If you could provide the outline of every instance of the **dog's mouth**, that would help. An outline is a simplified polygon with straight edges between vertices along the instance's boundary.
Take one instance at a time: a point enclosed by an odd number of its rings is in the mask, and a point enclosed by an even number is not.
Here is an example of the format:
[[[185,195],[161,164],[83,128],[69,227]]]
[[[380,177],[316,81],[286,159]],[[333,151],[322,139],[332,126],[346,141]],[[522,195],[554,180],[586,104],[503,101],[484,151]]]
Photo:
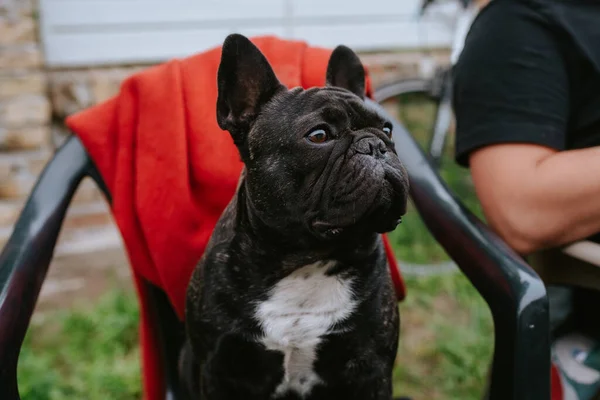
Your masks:
[[[347,227],[337,226],[333,224],[322,221],[317,220],[312,223],[312,228],[315,233],[322,238],[326,239],[330,239],[335,238],[341,236],[345,231]]]
[[[360,184],[360,188],[350,195],[358,194],[358,196],[347,198],[349,197],[338,196],[339,191],[332,195],[324,212],[319,213],[309,224],[311,231],[318,237],[322,239],[333,239],[345,236],[360,235],[364,233],[383,233],[393,231],[402,221],[402,217],[406,211],[406,188],[397,177],[387,177],[378,182],[374,179]]]
[[[350,231],[356,227],[350,226],[346,226],[338,225],[318,220],[317,220],[312,223],[312,229],[315,234],[319,237],[323,239],[334,239],[343,236],[346,232]],[[384,226],[380,226],[377,233],[382,233],[392,231],[399,225],[402,223],[402,217],[396,218],[398,219],[388,221]]]

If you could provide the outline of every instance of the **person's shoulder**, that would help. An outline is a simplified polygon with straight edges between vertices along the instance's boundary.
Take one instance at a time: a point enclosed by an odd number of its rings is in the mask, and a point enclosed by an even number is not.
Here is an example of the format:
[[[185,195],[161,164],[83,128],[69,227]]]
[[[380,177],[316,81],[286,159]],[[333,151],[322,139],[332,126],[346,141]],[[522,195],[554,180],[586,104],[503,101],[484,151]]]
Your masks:
[[[539,16],[543,17],[545,13],[545,8],[554,1],[552,0],[490,0],[482,7],[478,15],[478,18],[493,18],[497,15],[501,14],[506,15],[525,17]]]
[[[556,30],[551,21],[536,2],[527,0],[492,0],[488,5],[484,7],[473,22],[465,41],[462,52],[454,69],[456,77],[460,82],[460,76],[465,74],[470,75],[475,72],[488,74],[491,72],[489,68],[514,71],[515,63],[525,63],[539,66],[541,62],[546,62],[557,57],[562,58],[562,45],[555,34]]]
[[[489,41],[493,40],[497,41],[518,39],[518,43],[526,42],[530,37],[526,35],[529,30],[538,30],[541,28],[550,28],[555,23],[548,16],[538,1],[528,0],[491,0],[479,13],[474,20],[466,39],[466,42],[479,41],[484,40]]]

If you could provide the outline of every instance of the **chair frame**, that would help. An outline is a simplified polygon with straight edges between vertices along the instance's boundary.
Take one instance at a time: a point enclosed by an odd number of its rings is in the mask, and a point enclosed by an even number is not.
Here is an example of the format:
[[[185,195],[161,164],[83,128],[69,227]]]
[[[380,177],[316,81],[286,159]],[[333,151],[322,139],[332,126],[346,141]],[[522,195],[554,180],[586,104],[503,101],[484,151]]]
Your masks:
[[[550,400],[550,343],[548,301],[544,283],[530,267],[476,217],[450,192],[415,141],[402,125],[374,101],[366,100],[367,106],[380,113],[393,122],[396,149],[408,172],[411,180],[410,196],[431,233],[468,278],[488,304],[494,320],[495,344],[489,388],[486,395],[489,400]],[[17,382],[17,364],[20,350],[48,269],[66,212],[76,190],[83,178],[91,177],[111,203],[111,195],[79,139],[73,135],[60,148],[41,174],[20,215],[8,242],[0,254],[0,392],[5,400],[20,400]],[[178,359],[183,340],[183,323],[179,321],[164,292],[159,288],[145,282],[150,299],[149,311],[151,323],[160,341],[160,359],[166,391],[163,398],[170,400],[183,399],[178,370]],[[174,324],[181,326],[181,330],[173,329]]]
[[[19,353],[53,254],[55,245],[68,207],[79,184],[86,177],[92,177],[110,204],[111,196],[95,166],[77,137],[71,136],[55,154],[42,173],[31,193],[16,223],[12,234],[0,255],[0,392],[6,400],[19,400],[16,371]],[[177,366],[179,350],[183,343],[183,324],[179,321],[164,292],[148,282],[144,282],[150,303],[150,322],[159,337],[161,366],[164,372],[163,378],[166,389],[165,399],[182,399]],[[181,324],[181,330],[172,328]]]

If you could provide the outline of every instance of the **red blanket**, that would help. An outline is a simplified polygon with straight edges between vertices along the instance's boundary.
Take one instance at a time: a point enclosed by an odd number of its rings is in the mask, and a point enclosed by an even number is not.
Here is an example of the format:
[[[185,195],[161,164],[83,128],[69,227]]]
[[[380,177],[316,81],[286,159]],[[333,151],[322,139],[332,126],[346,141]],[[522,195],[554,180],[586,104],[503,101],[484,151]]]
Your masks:
[[[165,291],[179,317],[183,320],[186,288],[193,269],[200,258],[219,216],[234,194],[242,165],[237,151],[228,133],[221,131],[216,122],[217,73],[222,49],[217,48],[184,59],[169,61],[132,76],[123,83],[119,94],[106,102],[69,117],[66,124],[82,141],[102,176],[112,196],[112,212],[122,235],[137,285],[141,309],[141,332],[145,399],[158,400],[163,392],[160,366],[157,361],[156,338],[147,325],[149,314],[143,287],[138,284],[145,279]],[[281,40],[274,37],[252,38],[271,63],[280,81],[290,87],[302,86],[306,88],[325,85],[326,68],[331,50],[311,47],[304,42]],[[399,299],[404,298],[404,285],[387,239],[386,248]],[[367,95],[372,92],[367,78]]]

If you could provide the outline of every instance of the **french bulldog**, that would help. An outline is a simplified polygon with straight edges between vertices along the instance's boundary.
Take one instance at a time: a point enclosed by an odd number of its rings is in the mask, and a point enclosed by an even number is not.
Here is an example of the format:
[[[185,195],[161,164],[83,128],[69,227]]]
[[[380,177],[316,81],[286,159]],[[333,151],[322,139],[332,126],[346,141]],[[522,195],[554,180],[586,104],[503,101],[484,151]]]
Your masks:
[[[287,89],[277,78],[267,59],[248,38],[234,33],[225,39],[218,74],[217,120],[220,127],[229,132],[245,165],[234,197],[221,216],[189,284],[186,301],[186,331],[194,367],[186,382],[193,398],[205,400],[319,400],[323,399],[390,400],[392,396],[392,369],[396,355],[399,330],[399,313],[380,234],[395,229],[407,208],[408,176],[393,147],[391,123],[365,106],[365,71],[357,55],[345,45],[335,48],[328,63],[325,87]]]

